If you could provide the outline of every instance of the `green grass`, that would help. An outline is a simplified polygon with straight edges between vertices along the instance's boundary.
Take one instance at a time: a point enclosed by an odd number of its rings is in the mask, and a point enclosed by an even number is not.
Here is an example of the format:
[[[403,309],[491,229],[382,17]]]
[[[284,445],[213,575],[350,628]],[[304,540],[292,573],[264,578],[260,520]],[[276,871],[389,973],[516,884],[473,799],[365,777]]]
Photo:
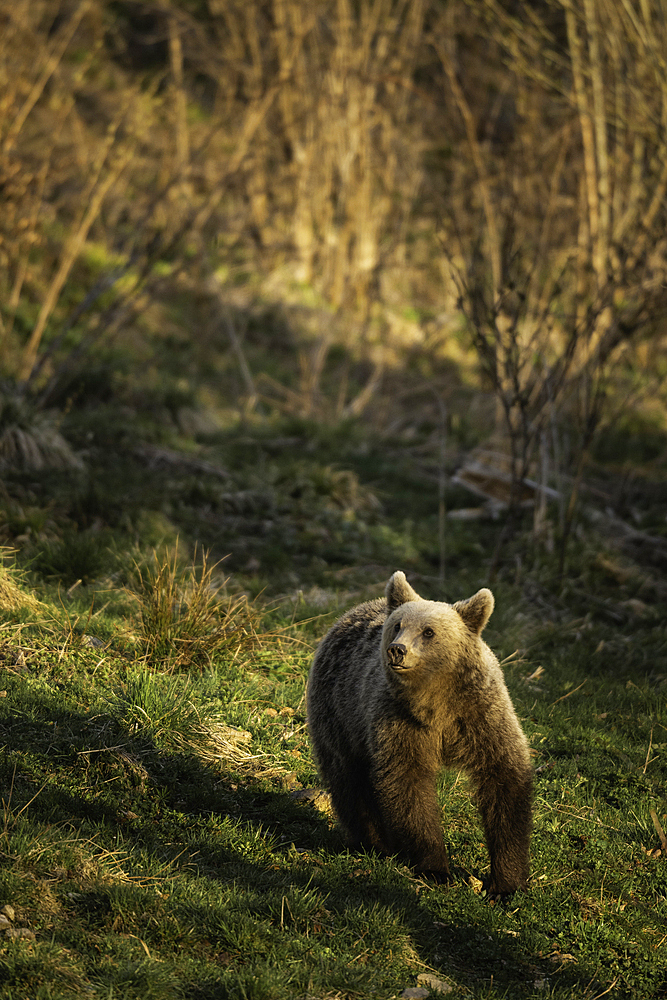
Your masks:
[[[197,444],[148,434],[146,439],[185,455],[148,470],[122,420],[78,414],[80,442],[88,441],[86,470],[8,475],[0,510],[0,539],[20,550],[0,571],[0,904],[15,908],[12,926],[35,934],[11,939],[0,928],[0,996],[9,1000],[68,998],[318,998],[392,998],[430,974],[465,998],[659,998],[667,996],[667,867],[657,824],[667,828],[667,635],[664,584],[651,552],[626,550],[589,515],[579,516],[562,581],[555,577],[557,558],[521,534],[508,546],[493,588],[497,605],[484,636],[502,660],[512,697],[534,752],[536,778],[531,889],[499,905],[478,892],[489,863],[477,814],[460,775],[443,775],[440,795],[456,880],[448,887],[435,885],[388,858],[347,852],[322,798],[300,792],[318,786],[305,726],[305,683],[314,644],[345,607],[380,594],[391,571],[402,567],[426,598],[457,600],[484,585],[499,524],[447,522],[445,586],[437,580],[437,468],[426,452],[364,438],[353,426],[334,431],[297,421],[240,425]],[[644,528],[661,522],[658,501],[636,511]],[[452,488],[447,507],[471,503]]]
[[[504,905],[495,905],[477,891],[489,861],[475,810],[460,776],[444,775],[440,795],[457,878],[448,888],[432,884],[391,859],[346,851],[329,816],[297,791],[318,785],[305,730],[304,689],[312,640],[326,628],[330,615],[291,629],[302,645],[286,642],[283,629],[299,608],[276,609],[254,651],[215,647],[188,671],[147,652],[141,636],[131,645],[122,629],[133,613],[125,591],[109,596],[105,611],[92,618],[89,593],[52,603],[41,624],[30,626],[15,608],[6,609],[0,639],[3,696],[0,700],[0,768],[4,811],[0,833],[0,903],[15,907],[13,926],[32,929],[35,940],[0,938],[0,992],[3,998],[279,998],[394,997],[429,972],[461,997],[662,997],[667,987],[667,872],[652,814],[666,826],[667,733],[663,681],[656,671],[667,641],[659,609],[649,609],[630,634],[613,634],[599,609],[575,619],[565,601],[553,595],[554,620],[546,623],[514,582],[500,582],[488,638],[503,657],[512,696],[535,753],[536,785],[531,888]],[[166,594],[177,578],[173,558],[157,565],[152,588]]]

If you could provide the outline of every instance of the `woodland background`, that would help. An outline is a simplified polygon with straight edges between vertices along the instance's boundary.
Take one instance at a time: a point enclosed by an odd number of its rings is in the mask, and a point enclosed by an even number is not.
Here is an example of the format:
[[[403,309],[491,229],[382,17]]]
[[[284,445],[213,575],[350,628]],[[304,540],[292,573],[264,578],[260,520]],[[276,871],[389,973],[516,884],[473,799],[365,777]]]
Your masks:
[[[409,0],[138,2],[3,2],[0,38],[0,327],[2,390],[0,453],[6,468],[67,463],[69,443],[57,416],[105,402],[135,414],[159,411],[171,429],[202,433],[244,418],[284,415],[332,423],[358,418],[389,440],[426,435],[454,469],[462,448],[494,437],[508,461],[510,511],[523,500],[519,483],[528,472],[561,494],[555,532],[566,539],[581,478],[595,444],[625,457],[664,454],[667,136],[667,10],[659,0],[518,3]]]

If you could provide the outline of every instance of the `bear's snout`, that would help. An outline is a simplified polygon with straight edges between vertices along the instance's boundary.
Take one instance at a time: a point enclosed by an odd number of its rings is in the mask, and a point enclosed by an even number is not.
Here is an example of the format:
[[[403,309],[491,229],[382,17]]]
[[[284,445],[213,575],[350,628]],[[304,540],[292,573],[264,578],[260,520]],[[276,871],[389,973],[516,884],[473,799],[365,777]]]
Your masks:
[[[392,666],[401,666],[407,654],[407,647],[401,643],[393,642],[387,647],[387,654],[389,662]]]

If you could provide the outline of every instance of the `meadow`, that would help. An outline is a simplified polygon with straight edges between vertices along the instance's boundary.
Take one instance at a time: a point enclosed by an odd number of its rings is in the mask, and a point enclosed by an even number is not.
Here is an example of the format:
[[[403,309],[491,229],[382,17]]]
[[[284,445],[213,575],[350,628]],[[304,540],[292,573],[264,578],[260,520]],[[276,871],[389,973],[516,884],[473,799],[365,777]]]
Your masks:
[[[487,899],[481,884],[490,864],[478,818],[461,774],[443,774],[439,795],[455,874],[451,885],[436,885],[390,858],[347,851],[320,789],[308,742],[303,693],[314,646],[338,614],[356,602],[380,595],[391,571],[401,567],[426,597],[454,601],[485,585],[498,522],[446,520],[444,581],[439,575],[437,480],[418,446],[393,447],[353,429],[256,421],[209,437],[194,450],[164,449],[148,475],[146,455],[89,443],[87,474],[15,475],[3,514],[22,550],[6,549],[0,584],[0,762],[3,814],[0,835],[0,994],[8,1000],[67,998],[354,998],[422,996],[538,998],[663,997],[667,994],[666,642],[660,548],[625,544],[621,531],[590,508],[582,509],[563,578],[557,578],[556,557],[523,526],[492,585],[497,606],[484,635],[503,663],[507,683],[534,755],[536,777],[530,889],[502,903]],[[657,482],[641,515],[654,532],[661,498]],[[64,496],[72,509],[93,511],[76,531],[63,515]],[[461,488],[448,486],[448,509],[470,503]],[[106,527],[91,523],[106,509]],[[123,506],[113,484],[123,483]]]

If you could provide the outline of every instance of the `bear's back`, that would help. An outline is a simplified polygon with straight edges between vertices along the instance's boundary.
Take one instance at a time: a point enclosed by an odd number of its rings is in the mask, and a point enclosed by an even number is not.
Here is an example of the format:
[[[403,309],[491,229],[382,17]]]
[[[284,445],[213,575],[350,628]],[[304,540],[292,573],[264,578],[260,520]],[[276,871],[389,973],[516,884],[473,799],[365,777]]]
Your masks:
[[[380,652],[383,627],[389,612],[386,599],[378,599],[356,606],[344,614],[329,630],[317,648],[308,680],[307,701],[307,713],[311,737],[318,757],[322,743],[337,742],[344,735],[350,744],[366,744],[369,733],[368,727],[374,714],[373,707],[380,690],[385,688]]]
[[[345,613],[329,630],[319,645],[315,655],[315,662],[320,662],[323,673],[331,669],[336,670],[336,665],[343,660],[347,662],[354,660],[359,663],[366,662],[372,651],[379,650],[382,632],[388,613],[387,601],[383,598],[367,602],[354,607]]]

